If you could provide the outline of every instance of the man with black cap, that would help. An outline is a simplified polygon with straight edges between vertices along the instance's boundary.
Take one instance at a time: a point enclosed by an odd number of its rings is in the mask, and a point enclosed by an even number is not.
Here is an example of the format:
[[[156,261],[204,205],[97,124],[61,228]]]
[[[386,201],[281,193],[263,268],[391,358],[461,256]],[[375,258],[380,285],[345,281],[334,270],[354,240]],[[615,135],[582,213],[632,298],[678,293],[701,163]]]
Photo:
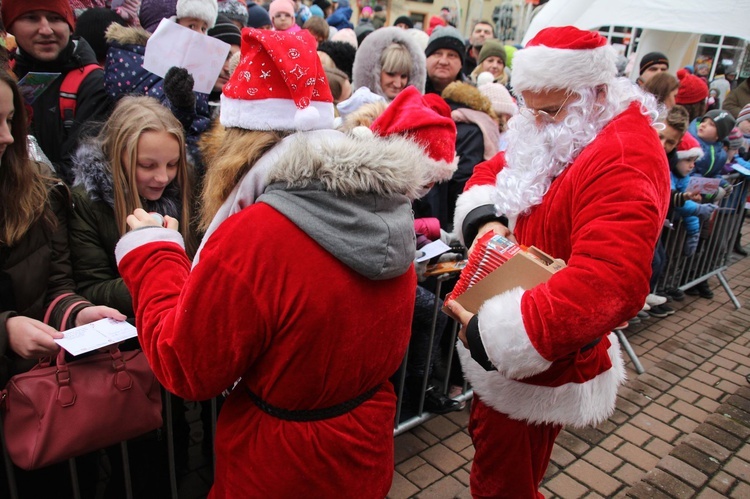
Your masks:
[[[464,81],[465,77],[462,72],[462,67],[464,59],[464,42],[458,30],[451,26],[446,26],[435,29],[429,38],[425,53],[426,59],[427,79],[425,87],[425,93],[435,93],[440,94],[447,85],[456,80]]]
[[[2,5],[2,17],[6,24],[8,32],[15,36],[18,47],[12,62],[13,70],[19,80],[31,72],[43,72],[60,74],[32,104],[32,132],[43,151],[52,162],[60,178],[68,182],[72,180],[69,174],[70,167],[69,156],[77,147],[82,123],[90,121],[105,121],[111,105],[104,90],[104,73],[98,65],[96,56],[90,45],[84,39],[72,36],[75,26],[73,11],[68,0],[3,0]],[[61,88],[64,82],[68,93],[75,95],[73,99],[61,99]],[[79,76],[75,82],[69,74]]]
[[[640,68],[639,75],[637,82],[641,87],[658,73],[667,71],[669,68],[669,62],[667,57],[663,53],[657,52],[651,52],[644,55],[640,62]]]

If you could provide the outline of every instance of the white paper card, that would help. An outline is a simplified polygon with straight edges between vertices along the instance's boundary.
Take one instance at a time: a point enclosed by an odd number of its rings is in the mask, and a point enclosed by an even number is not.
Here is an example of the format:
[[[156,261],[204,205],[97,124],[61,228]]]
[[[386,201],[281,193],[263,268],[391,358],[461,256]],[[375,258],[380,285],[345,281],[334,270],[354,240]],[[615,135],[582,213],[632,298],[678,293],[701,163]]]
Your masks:
[[[416,262],[419,263],[426,261],[445,252],[450,250],[451,248],[440,240],[436,240],[420,248],[420,251],[424,251],[425,255],[416,259]]]
[[[64,338],[53,340],[71,354],[75,356],[94,350],[118,343],[137,336],[137,332],[136,328],[127,322],[106,318],[91,323],[64,331]]]
[[[715,194],[719,188],[721,179],[717,178],[708,178],[697,176],[691,176],[686,192],[697,192],[701,194]]]
[[[186,69],[194,79],[194,91],[207,94],[211,92],[225,62],[230,49],[230,45],[213,37],[199,34],[166,18],[161,21],[152,36],[147,40],[143,68],[163,78],[169,69],[176,66]]]

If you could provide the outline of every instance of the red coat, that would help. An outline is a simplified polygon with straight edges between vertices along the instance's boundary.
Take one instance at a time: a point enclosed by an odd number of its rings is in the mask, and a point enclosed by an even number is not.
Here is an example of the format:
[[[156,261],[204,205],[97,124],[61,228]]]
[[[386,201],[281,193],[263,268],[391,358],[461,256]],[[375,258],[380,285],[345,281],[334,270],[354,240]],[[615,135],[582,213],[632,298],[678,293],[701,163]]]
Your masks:
[[[517,219],[513,230],[519,244],[536,247],[567,262],[567,267],[554,275],[545,283],[525,292],[520,287],[487,300],[478,313],[481,338],[489,357],[497,371],[486,371],[473,360],[467,350],[459,344],[459,352],[466,376],[483,402],[512,418],[535,423],[554,423],[581,426],[600,423],[613,411],[618,386],[624,380],[625,372],[618,342],[610,330],[640,311],[648,293],[653,253],[667,209],[670,184],[666,158],[655,130],[635,105],[629,108],[610,122],[599,135],[552,183],[542,202]],[[457,203],[455,227],[460,228],[466,215],[474,208],[491,203],[497,174],[505,164],[503,153],[478,166]],[[594,348],[580,352],[583,347],[601,338]]]
[[[133,295],[141,343],[158,379],[171,391],[187,399],[200,400],[215,396],[241,376],[243,381],[230,395],[222,409],[217,427],[216,476],[211,497],[300,497],[312,492],[319,497],[384,497],[390,488],[393,469],[392,427],[395,415],[395,395],[387,378],[397,370],[408,344],[416,278],[412,271],[392,280],[370,281],[346,267],[270,206],[258,203],[227,219],[204,246],[200,263],[190,272],[190,263],[177,243],[155,242],[132,249],[120,261],[120,270]],[[259,410],[247,396],[242,383],[270,404],[290,410],[325,408],[349,400],[381,383],[375,396],[351,412],[334,419],[306,423],[282,421]]]

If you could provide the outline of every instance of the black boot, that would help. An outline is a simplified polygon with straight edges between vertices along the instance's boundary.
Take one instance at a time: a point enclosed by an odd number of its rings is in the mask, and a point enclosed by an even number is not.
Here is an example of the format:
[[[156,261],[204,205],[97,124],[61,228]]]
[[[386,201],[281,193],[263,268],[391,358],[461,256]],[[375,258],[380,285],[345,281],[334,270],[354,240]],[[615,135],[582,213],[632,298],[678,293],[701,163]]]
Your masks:
[[[743,247],[739,241],[737,241],[734,246],[733,251],[737,254],[742,256],[743,257],[748,256],[748,253]]]

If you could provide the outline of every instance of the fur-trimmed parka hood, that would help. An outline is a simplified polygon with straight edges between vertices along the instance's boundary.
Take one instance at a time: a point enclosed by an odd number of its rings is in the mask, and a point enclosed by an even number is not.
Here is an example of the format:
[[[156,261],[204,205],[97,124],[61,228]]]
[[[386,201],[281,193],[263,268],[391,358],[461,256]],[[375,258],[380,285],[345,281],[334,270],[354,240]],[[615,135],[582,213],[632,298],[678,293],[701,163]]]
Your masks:
[[[72,162],[73,187],[80,187],[84,189],[91,200],[95,202],[100,201],[114,209],[114,193],[113,178],[110,163],[104,152],[96,142],[90,140],[82,143],[71,158]],[[146,211],[169,215],[177,219],[181,219],[181,206],[180,191],[176,181],[172,181],[167,187],[159,200],[151,201],[141,198],[141,203]]]
[[[403,29],[392,27],[378,29],[367,36],[357,51],[352,72],[352,86],[354,90],[364,86],[368,88],[373,92],[384,97],[384,93],[380,85],[381,66],[380,59],[382,52],[393,43],[399,43],[406,47],[411,55],[412,67],[409,77],[408,84],[416,87],[422,95],[425,91],[426,71],[425,55],[410,35]]]
[[[145,46],[151,34],[141,27],[134,27],[122,26],[116,23],[114,23],[109,26],[105,32],[105,38],[108,43],[116,43],[120,45],[138,45]]]

